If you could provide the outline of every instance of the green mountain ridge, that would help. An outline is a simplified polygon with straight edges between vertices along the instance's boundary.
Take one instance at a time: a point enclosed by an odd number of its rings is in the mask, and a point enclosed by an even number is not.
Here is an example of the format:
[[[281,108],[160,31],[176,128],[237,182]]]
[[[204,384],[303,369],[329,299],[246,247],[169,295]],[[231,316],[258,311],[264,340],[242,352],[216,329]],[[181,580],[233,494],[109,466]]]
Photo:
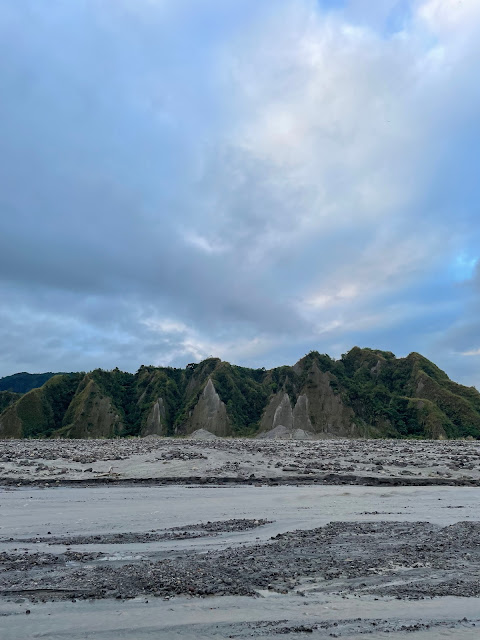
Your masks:
[[[31,390],[31,389],[40,387],[57,373],[52,372],[31,374],[26,372],[22,372],[1,378],[0,379],[0,392],[6,391],[23,394]]]
[[[165,367],[143,366],[134,374],[115,369],[109,372],[99,369],[86,373],[42,374],[50,377],[43,384],[22,394],[0,390],[0,438],[44,437],[95,438],[156,435],[165,436],[187,435],[201,428],[220,436],[260,436],[279,428],[293,437],[302,430],[318,437],[367,437],[480,438],[480,393],[473,387],[468,388],[454,382],[432,362],[417,353],[398,359],[391,352],[355,347],[337,360],[313,350],[293,366],[282,366],[270,370],[241,367],[213,358],[190,364],[184,369]]]

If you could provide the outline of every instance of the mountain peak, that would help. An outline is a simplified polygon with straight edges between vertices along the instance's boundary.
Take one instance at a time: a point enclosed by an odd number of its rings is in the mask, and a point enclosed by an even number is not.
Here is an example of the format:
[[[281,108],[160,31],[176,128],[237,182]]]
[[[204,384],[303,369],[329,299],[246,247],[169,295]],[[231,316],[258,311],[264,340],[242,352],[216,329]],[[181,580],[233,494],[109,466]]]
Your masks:
[[[184,435],[199,429],[205,429],[218,436],[253,436],[271,429],[296,429],[313,437],[480,437],[480,392],[452,382],[444,372],[421,354],[413,352],[404,358],[396,358],[392,352],[366,348],[354,347],[337,360],[316,351],[309,352],[294,365],[277,367],[269,370],[240,367],[213,357],[188,365],[184,368],[141,366],[135,374],[114,370],[97,369],[86,374],[18,374],[2,380],[21,382],[23,392],[0,390],[0,437],[103,437],[154,434],[165,436]]]

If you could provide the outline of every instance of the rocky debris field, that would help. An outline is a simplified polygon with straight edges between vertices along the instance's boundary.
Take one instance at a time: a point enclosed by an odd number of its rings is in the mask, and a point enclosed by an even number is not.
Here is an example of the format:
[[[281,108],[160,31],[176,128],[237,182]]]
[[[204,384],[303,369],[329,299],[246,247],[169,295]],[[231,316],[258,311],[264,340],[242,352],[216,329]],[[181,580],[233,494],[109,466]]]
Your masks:
[[[26,597],[32,600],[112,598],[123,599],[145,596],[167,598],[183,595],[204,597],[226,595],[261,596],[268,592],[296,595],[301,598],[312,592],[354,596],[392,597],[402,599],[423,599],[435,596],[480,597],[480,522],[461,522],[445,527],[424,522],[335,522],[312,530],[298,530],[276,535],[265,543],[234,547],[202,553],[190,552],[156,561],[140,557],[136,561],[114,565],[98,553],[80,552],[43,553],[39,552],[24,554],[20,545],[16,550],[1,555],[2,585],[0,595],[11,598]],[[238,521],[214,524],[210,529],[223,531],[264,524]],[[130,534],[124,540],[131,542],[134,534]],[[198,530],[200,525],[192,525],[191,530]],[[89,545],[86,537],[81,543]]]
[[[439,484],[480,485],[480,441],[360,440],[326,440],[312,441],[227,439],[201,440],[148,437],[104,440],[0,440],[0,484],[54,484],[139,481],[184,482],[192,483],[203,482],[315,482],[355,484]]]
[[[478,624],[478,619],[469,619],[465,618],[449,621],[443,621],[431,620],[418,622],[414,621],[409,622],[376,618],[347,618],[333,621],[329,620],[311,624],[289,624],[283,620],[237,625],[242,638],[248,629],[252,636],[287,636],[292,640],[296,638],[307,638],[313,635],[318,638],[331,638],[348,637],[355,639],[361,636],[375,634],[390,634],[381,637],[389,637],[391,633],[400,634],[410,634],[421,631],[437,632],[443,636],[446,630],[470,629],[475,630]],[[241,637],[233,634],[229,638]]]
[[[334,637],[402,640],[413,637],[422,640],[477,640],[480,623],[480,488],[469,486],[382,487],[286,484],[201,485],[149,485],[113,486],[95,483],[91,486],[0,487],[0,635],[3,640],[26,640],[37,637],[108,640],[118,637],[152,640],[162,637],[186,640],[214,640],[281,637],[297,640]]]
[[[292,640],[339,637],[404,638],[474,640],[480,625],[480,521],[478,512],[480,479],[480,441],[371,440],[173,439],[151,437],[104,440],[0,440],[0,615],[7,640],[23,640],[41,635],[57,639],[77,628],[75,638],[117,638],[119,614],[127,637],[150,640],[162,636],[189,640],[286,636]]]
[[[31,538],[24,538],[18,539],[10,538],[0,539],[0,543],[5,542],[15,542],[19,544],[26,544],[45,543],[49,545],[64,545],[68,546],[75,545],[102,544],[106,545],[112,544],[145,543],[169,540],[177,540],[210,537],[229,532],[247,531],[272,522],[265,519],[232,519],[224,521],[209,522],[170,528],[166,530],[154,531],[143,533],[117,533],[87,536],[83,535],[71,536],[54,536],[50,535],[45,537],[38,536]]]

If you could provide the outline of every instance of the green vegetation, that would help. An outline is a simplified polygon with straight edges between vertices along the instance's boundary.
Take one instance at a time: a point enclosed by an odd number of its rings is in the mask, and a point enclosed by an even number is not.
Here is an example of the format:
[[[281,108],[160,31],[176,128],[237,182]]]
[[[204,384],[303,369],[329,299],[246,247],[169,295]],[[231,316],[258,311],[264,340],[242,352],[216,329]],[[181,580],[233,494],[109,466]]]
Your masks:
[[[266,408],[275,394],[288,393],[293,408],[300,394],[326,398],[335,411],[345,411],[360,433],[374,434],[381,437],[480,438],[480,393],[473,387],[468,388],[455,383],[433,363],[416,352],[398,360],[391,352],[355,347],[337,360],[313,350],[293,366],[283,366],[270,370],[239,367],[213,358],[178,369],[167,367],[142,366],[135,374],[97,369],[87,374],[37,374],[19,374],[2,379],[4,385],[14,380],[17,390],[42,380],[37,376],[48,376],[47,381],[39,388],[28,389],[23,395],[0,390],[0,437],[48,437],[54,435],[70,437],[89,437],[125,435],[135,436],[150,432],[170,436],[188,433],[192,415],[209,379],[226,408],[229,434],[240,436],[252,436],[258,432]],[[309,412],[313,428],[321,428],[323,399]]]
[[[228,363],[221,363],[212,376],[212,380],[221,400],[227,405],[227,412],[231,420],[233,436],[247,436],[254,435],[257,431],[262,414],[270,394],[269,386],[265,384],[266,372],[261,369],[256,370],[235,366]]]
[[[9,391],[22,394],[26,393],[32,389],[41,387],[46,382],[56,374],[51,372],[46,373],[32,374],[23,372],[1,378],[0,379],[0,391]]]
[[[0,415],[0,424],[7,423],[6,431],[14,430],[14,434],[25,437],[50,437],[55,430],[61,427],[63,417],[76,392],[79,382],[84,374],[65,374],[51,377],[41,388],[34,389],[23,395]]]
[[[186,375],[185,371],[171,368],[159,368],[142,366],[137,373],[130,392],[130,400],[127,423],[127,435],[138,435],[142,432],[153,406],[158,399],[162,398],[165,407],[166,419],[166,426],[165,435],[174,435],[174,425],[175,421],[182,410],[182,391]]]
[[[387,429],[396,437],[461,437],[472,436],[480,439],[480,394],[477,390],[453,383],[444,372],[420,354],[414,353],[403,359],[395,359],[390,353],[355,347],[338,362],[338,366],[334,371],[342,388],[345,401],[365,423]],[[423,401],[413,401],[414,397]]]
[[[0,391],[0,414],[7,408],[14,403],[21,397],[20,394],[9,391]]]

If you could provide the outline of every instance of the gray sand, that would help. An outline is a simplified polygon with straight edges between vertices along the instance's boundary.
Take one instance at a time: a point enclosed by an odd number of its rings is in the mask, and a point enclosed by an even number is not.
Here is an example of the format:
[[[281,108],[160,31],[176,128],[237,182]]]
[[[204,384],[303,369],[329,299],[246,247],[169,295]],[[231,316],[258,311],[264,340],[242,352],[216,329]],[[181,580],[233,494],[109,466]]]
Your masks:
[[[143,439],[91,440],[19,440],[0,441],[0,484],[36,483],[63,484],[70,482],[79,482],[160,480],[197,482],[201,480],[220,481],[232,480],[238,482],[270,480],[288,482],[293,479],[309,482],[328,477],[331,484],[338,477],[348,484],[366,478],[368,483],[386,483],[392,478],[399,484],[431,483],[460,484],[480,484],[480,441],[450,441],[341,440],[299,441],[228,439],[201,440],[150,438]]]
[[[310,443],[241,441],[167,441],[153,438],[142,441],[54,442],[1,443],[6,481],[0,491],[0,627],[2,640],[37,638],[153,639],[158,638],[353,638],[477,638],[480,619],[480,486],[330,486],[319,484],[269,486],[264,483],[221,485],[222,478],[232,473],[286,478],[315,464],[329,468],[330,473],[343,473],[344,466],[353,466],[355,474],[371,474],[380,459],[385,477],[402,478],[401,469],[432,478],[429,474],[446,468],[453,485],[464,472],[474,481],[478,473],[478,443],[453,443],[336,441]],[[103,484],[71,486],[17,486],[9,478],[36,479],[37,473],[20,460],[34,461],[55,470],[67,464],[66,477],[89,473],[77,469],[116,464],[122,479],[154,476],[171,464],[180,477],[188,477],[191,466],[204,465],[203,473],[217,473],[221,486],[107,486]]]

